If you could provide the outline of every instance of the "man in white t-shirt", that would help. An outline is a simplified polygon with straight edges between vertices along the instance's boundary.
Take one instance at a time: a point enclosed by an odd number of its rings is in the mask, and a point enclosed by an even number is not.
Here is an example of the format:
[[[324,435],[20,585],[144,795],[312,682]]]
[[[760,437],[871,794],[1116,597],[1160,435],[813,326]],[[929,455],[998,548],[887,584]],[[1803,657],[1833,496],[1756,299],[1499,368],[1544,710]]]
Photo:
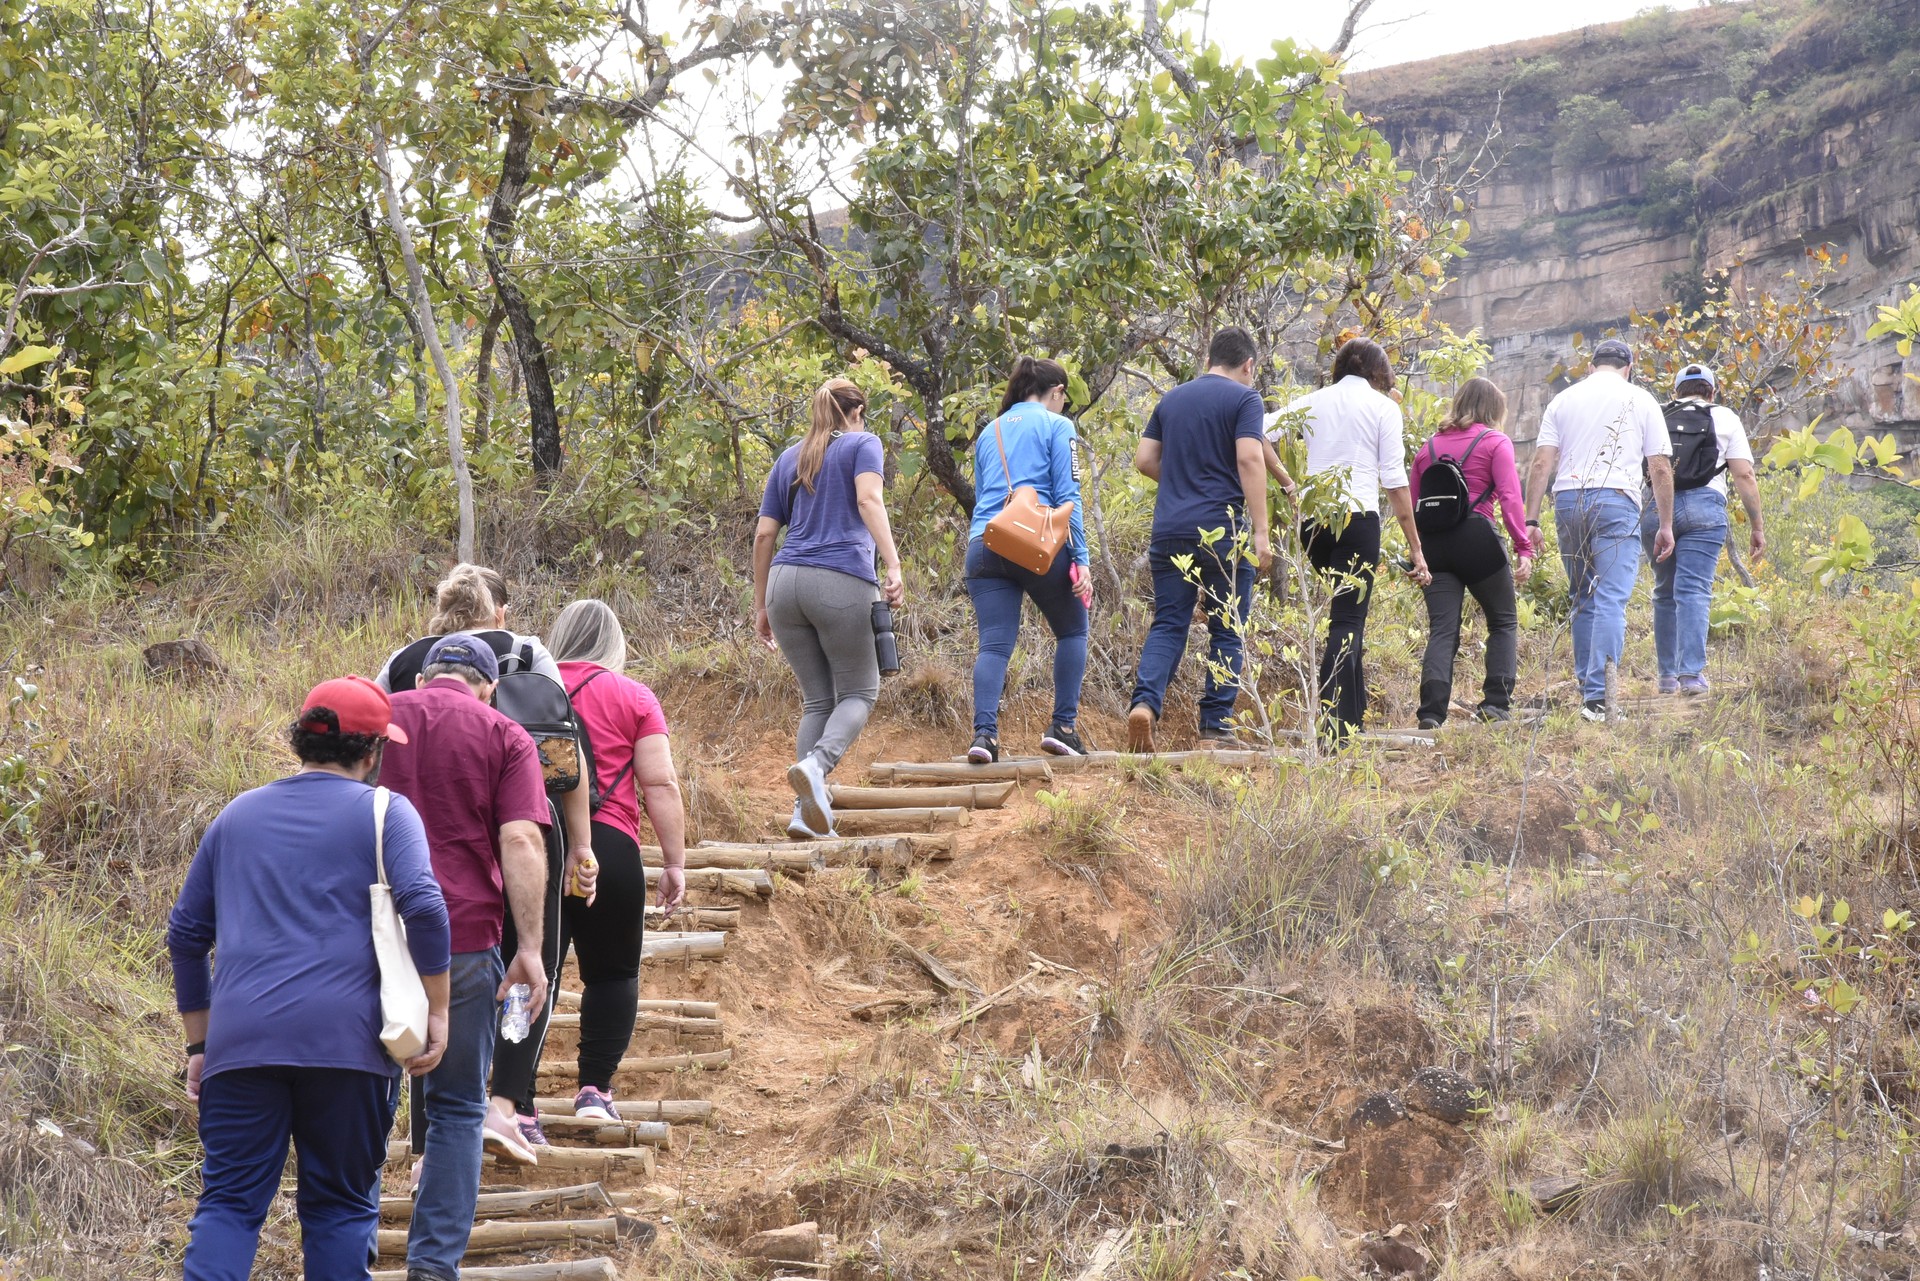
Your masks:
[[[1664,560],[1654,559],[1654,631],[1661,693],[1705,694],[1710,687],[1705,672],[1711,593],[1720,555],[1728,535],[1728,478],[1739,494],[1749,519],[1751,553],[1756,559],[1764,552],[1765,537],[1752,451],[1743,422],[1731,408],[1714,403],[1718,382],[1711,368],[1697,363],[1682,368],[1674,385],[1675,400],[1663,409],[1673,448],[1673,554]],[[1643,517],[1642,538],[1652,557],[1657,528],[1650,514]]]
[[[1553,479],[1555,521],[1572,601],[1571,631],[1576,674],[1581,687],[1582,717],[1595,721],[1606,719],[1606,667],[1618,663],[1625,645],[1625,611],[1639,572],[1643,470],[1658,516],[1647,552],[1657,565],[1671,557],[1674,546],[1672,448],[1660,405],[1652,395],[1629,380],[1633,351],[1619,339],[1606,339],[1594,349],[1592,373],[1554,397],[1543,414],[1533,454],[1527,490],[1528,525],[1536,526],[1549,479]]]

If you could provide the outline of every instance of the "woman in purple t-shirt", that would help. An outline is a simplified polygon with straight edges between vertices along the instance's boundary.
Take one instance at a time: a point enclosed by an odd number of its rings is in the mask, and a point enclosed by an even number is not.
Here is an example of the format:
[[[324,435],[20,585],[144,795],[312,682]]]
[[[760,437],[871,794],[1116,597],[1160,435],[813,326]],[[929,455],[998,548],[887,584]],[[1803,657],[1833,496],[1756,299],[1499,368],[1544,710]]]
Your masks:
[[[883,598],[896,609],[903,600],[901,567],[882,493],[883,456],[879,440],[865,429],[866,395],[851,381],[835,378],[815,392],[808,434],[778,457],[768,479],[754,537],[755,630],[765,644],[784,653],[802,688],[803,710],[797,733],[797,760],[787,773],[798,800],[787,832],[797,840],[832,834],[833,822],[826,778],[864,727],[878,693],[879,675],[872,616],[874,601]],[[885,569],[884,579],[874,573],[876,550]],[[789,532],[775,552],[782,525]]]
[[[1506,397],[1493,382],[1475,377],[1461,386],[1441,430],[1416,452],[1411,469],[1411,491],[1420,496],[1425,473],[1441,458],[1458,463],[1473,509],[1456,529],[1421,535],[1431,579],[1424,589],[1430,626],[1420,688],[1419,727],[1437,728],[1447,719],[1465,597],[1471,594],[1486,614],[1488,629],[1483,697],[1475,712],[1482,720],[1510,720],[1510,700],[1517,673],[1517,585],[1527,582],[1537,550],[1525,521],[1523,498],[1511,440],[1501,430],[1507,411]],[[1516,558],[1511,566],[1492,518],[1496,499]]]

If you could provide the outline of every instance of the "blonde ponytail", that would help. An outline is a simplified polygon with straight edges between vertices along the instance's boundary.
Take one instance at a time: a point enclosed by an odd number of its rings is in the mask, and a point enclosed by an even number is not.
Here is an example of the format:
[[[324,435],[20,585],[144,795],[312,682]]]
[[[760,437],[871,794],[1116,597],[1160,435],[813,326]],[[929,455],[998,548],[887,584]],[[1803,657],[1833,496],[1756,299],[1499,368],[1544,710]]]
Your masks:
[[[852,421],[856,413],[863,414],[867,406],[867,396],[857,385],[844,378],[829,379],[816,391],[812,404],[810,427],[802,441],[796,461],[796,475],[800,483],[812,494],[829,443],[836,433],[856,429]]]
[[[490,628],[494,625],[496,603],[485,578],[491,571],[469,563],[460,563],[437,585],[435,599],[436,611],[429,624],[429,634],[438,635]]]

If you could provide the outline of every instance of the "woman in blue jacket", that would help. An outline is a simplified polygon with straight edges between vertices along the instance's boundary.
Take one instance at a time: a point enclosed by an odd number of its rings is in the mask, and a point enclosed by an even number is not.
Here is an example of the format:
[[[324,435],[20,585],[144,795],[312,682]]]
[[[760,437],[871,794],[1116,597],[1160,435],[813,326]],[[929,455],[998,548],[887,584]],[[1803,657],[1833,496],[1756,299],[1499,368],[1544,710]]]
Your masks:
[[[1043,752],[1059,755],[1083,755],[1089,750],[1076,728],[1079,699],[1087,661],[1088,615],[1092,592],[1082,514],[1074,423],[1062,414],[1067,402],[1066,371],[1055,361],[1024,356],[1016,363],[996,421],[980,434],[974,449],[975,505],[966,560],[966,585],[977,614],[979,650],[974,669],[974,737],[967,756],[975,764],[999,760],[998,713],[1025,598],[1033,599],[1057,638],[1054,665],[1055,704],[1050,727],[1040,742]],[[988,550],[983,542],[987,523],[1003,509],[1013,489],[1032,485],[1043,503],[1056,507],[1071,502],[1070,555],[1058,556],[1046,574],[1035,574]]]

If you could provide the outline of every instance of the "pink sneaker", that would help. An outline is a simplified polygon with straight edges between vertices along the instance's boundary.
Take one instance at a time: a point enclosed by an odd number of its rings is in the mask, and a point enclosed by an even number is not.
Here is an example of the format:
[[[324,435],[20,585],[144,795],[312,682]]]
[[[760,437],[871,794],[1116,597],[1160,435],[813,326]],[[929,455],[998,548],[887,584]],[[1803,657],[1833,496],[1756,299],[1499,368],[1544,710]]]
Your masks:
[[[580,1118],[615,1121],[620,1119],[610,1090],[603,1090],[590,1086],[583,1086],[578,1092],[575,1099],[574,1115]]]
[[[550,1147],[550,1142],[541,1127],[537,1116],[528,1116],[516,1113],[515,1125],[524,1143],[531,1149]]]

